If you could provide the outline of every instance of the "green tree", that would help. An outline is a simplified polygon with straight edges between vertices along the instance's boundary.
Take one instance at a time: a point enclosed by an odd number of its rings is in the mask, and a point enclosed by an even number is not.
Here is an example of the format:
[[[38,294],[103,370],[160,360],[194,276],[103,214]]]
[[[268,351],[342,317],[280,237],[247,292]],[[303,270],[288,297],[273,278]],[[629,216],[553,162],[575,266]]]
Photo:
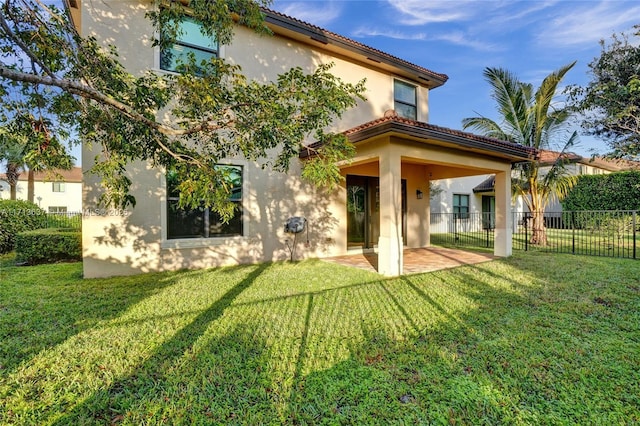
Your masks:
[[[309,137],[326,142],[311,160],[304,163],[303,176],[318,184],[334,185],[340,177],[335,162],[352,157],[354,150],[344,136],[328,133],[324,130],[348,108],[354,106],[364,91],[364,81],[354,85],[343,82],[331,74],[331,64],[320,65],[311,75],[298,68],[289,69],[272,82],[263,83],[245,78],[240,67],[216,57],[200,61],[192,54],[176,59],[176,74],[149,72],[139,75],[130,74],[120,61],[115,47],[103,48],[95,38],[80,36],[65,13],[36,0],[3,0],[0,18],[0,47],[4,54],[0,68],[0,90],[9,91],[35,87],[42,93],[53,93],[47,112],[55,114],[56,122],[69,127],[86,144],[100,149],[91,172],[99,176],[104,190],[101,201],[105,204],[125,207],[136,203],[129,191],[131,181],[126,172],[127,164],[141,160],[165,170],[173,170],[182,177],[178,188],[181,207],[196,207],[202,202],[225,218],[230,217],[229,187],[225,176],[215,166],[223,158],[241,156],[277,171],[287,171],[292,158],[296,157],[303,141]],[[149,34],[155,46],[167,51],[183,33],[181,24],[188,10],[189,19],[198,24],[203,35],[223,45],[231,42],[235,25],[243,25],[263,34],[269,34],[261,7],[269,4],[268,0],[245,0],[175,1],[153,0],[154,6],[148,15],[159,37]],[[160,111],[170,113],[174,119],[169,123],[158,118]]]
[[[13,120],[6,125],[0,128],[0,160],[5,163],[7,180],[10,186],[10,198],[15,201],[17,194],[17,183],[20,175],[26,171],[28,178],[27,201],[34,202],[34,172],[48,172],[52,180],[56,178],[56,170],[69,170],[73,165],[74,158],[70,155],[64,145],[57,139],[57,135],[49,132],[49,121],[42,117],[36,119],[31,113],[13,114]]]
[[[485,68],[484,76],[491,86],[493,98],[496,102],[500,123],[485,117],[464,118],[462,124],[465,129],[472,129],[488,136],[538,149],[548,149],[560,147],[560,155],[552,165],[541,167],[539,162],[533,161],[516,165],[512,179],[512,189],[515,195],[522,196],[532,216],[532,244],[547,245],[546,230],[544,224],[544,212],[549,202],[555,197],[562,198],[574,184],[576,178],[567,174],[564,166],[565,152],[576,143],[578,136],[576,131],[571,132],[569,122],[571,115],[567,109],[556,107],[553,101],[557,94],[558,86],[566,74],[576,63],[573,62],[549,74],[535,91],[531,84],[521,82],[509,71],[499,68]]]
[[[612,157],[635,159],[640,159],[640,38],[640,25],[636,27],[635,40],[630,41],[628,34],[613,35],[609,45],[602,39],[600,56],[596,58],[589,64],[591,80],[586,87],[572,86],[568,91],[571,105],[583,117],[582,126],[586,133],[605,140],[611,149]]]

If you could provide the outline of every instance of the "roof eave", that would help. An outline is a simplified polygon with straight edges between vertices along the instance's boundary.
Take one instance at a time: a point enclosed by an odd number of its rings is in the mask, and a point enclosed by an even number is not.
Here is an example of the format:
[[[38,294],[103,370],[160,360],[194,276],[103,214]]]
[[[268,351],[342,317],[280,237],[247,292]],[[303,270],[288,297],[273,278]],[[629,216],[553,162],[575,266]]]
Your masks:
[[[326,45],[330,44],[338,48],[361,56],[372,63],[383,63],[391,66],[399,70],[412,75],[417,80],[431,89],[442,86],[448,79],[447,75],[435,73],[429,73],[426,69],[409,63],[393,56],[380,51],[352,41],[347,38],[339,37],[332,33],[311,25],[307,25],[303,22],[286,16],[264,8],[265,19],[266,23],[281,28],[291,31],[304,36],[316,42]]]
[[[420,127],[395,121],[388,121],[375,126],[356,131],[348,135],[349,139],[352,143],[357,143],[387,133],[395,133],[420,139],[425,139],[444,142],[458,146],[462,148],[469,148],[494,153],[509,159],[513,163],[532,161],[535,157],[535,152],[519,146],[498,146],[488,143],[448,133],[434,129]]]

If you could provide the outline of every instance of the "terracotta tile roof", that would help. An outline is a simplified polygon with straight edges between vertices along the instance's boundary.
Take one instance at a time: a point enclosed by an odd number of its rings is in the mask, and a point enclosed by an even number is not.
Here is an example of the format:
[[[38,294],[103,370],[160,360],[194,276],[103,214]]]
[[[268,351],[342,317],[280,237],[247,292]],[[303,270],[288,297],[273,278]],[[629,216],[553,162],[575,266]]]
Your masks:
[[[578,163],[598,168],[609,171],[640,170],[640,163],[634,161],[618,159],[612,159],[600,156],[590,157],[584,157],[572,152],[561,153],[556,151],[546,150],[539,150],[539,160],[541,165],[551,165],[558,159],[561,154],[565,160],[570,163]]]
[[[419,74],[424,74],[433,79],[432,86],[437,87],[445,83],[449,79],[446,74],[438,73],[395,56],[336,33],[332,32],[320,27],[276,11],[269,9],[263,8],[266,18],[266,22],[285,28],[302,33],[309,34],[312,39],[324,44],[335,42],[343,47],[355,49],[373,61],[385,62],[390,64],[403,66]],[[422,79],[427,80],[423,76]]]
[[[588,157],[584,158],[584,156],[580,162],[580,163],[610,171],[619,171],[636,170],[640,170],[640,162],[633,161],[620,159],[611,159],[599,156],[597,156],[592,158]]]
[[[575,153],[571,152],[565,152],[563,153],[555,151],[547,150],[539,150],[538,160],[540,164],[547,164],[551,165],[557,161],[560,156],[563,160],[567,162],[579,162],[582,158],[581,156]]]
[[[365,123],[345,131],[344,133],[353,144],[373,136],[373,132],[378,131],[382,133],[392,131],[398,132],[420,138],[447,142],[469,149],[473,148],[503,154],[523,160],[536,158],[537,153],[535,149],[509,142],[452,129],[438,126],[427,123],[400,117],[393,111],[387,111],[384,117]],[[304,158],[313,155],[313,150],[321,147],[321,142],[315,142],[300,152],[300,157]]]
[[[41,182],[45,181],[49,182],[61,179],[61,181],[72,183],[81,183],[83,179],[83,175],[81,167],[75,167],[70,170],[57,170],[54,172],[45,173],[47,172],[35,172],[34,177],[36,182]],[[19,177],[19,181],[28,181],[28,176],[26,172],[22,172]],[[4,174],[0,174],[0,179],[6,180],[6,174],[2,173]],[[56,174],[61,175],[56,179]]]

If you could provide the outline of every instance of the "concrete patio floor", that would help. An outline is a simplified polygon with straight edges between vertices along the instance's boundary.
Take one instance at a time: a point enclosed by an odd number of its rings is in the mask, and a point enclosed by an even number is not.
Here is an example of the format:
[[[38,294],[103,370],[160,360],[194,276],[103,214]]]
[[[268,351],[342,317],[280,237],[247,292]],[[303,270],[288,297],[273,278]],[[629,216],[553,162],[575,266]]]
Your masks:
[[[471,252],[462,250],[437,247],[405,249],[403,253],[404,257],[403,273],[408,274],[430,272],[465,265],[475,264],[490,261],[496,259],[494,255],[486,253]],[[322,259],[325,261],[372,271],[377,273],[378,253],[359,253],[327,258]]]

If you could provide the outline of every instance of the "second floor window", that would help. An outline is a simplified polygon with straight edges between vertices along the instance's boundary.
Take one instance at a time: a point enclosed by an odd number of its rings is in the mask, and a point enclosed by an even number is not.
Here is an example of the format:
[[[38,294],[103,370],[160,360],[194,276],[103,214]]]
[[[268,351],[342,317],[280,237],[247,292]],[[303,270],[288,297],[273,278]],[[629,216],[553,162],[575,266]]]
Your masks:
[[[52,185],[52,192],[65,192],[65,183],[63,182],[53,182]]]
[[[453,194],[453,213],[457,219],[469,219],[469,195],[465,194]]]
[[[195,55],[196,64],[200,64],[203,60],[207,61],[214,57],[218,57],[218,42],[202,33],[200,25],[191,18],[185,16],[179,25],[180,31],[177,39],[166,48],[161,50],[160,55],[160,68],[164,70],[177,72],[180,64],[185,64],[189,63],[188,55]]]
[[[401,117],[416,120],[417,118],[417,92],[416,87],[407,83],[398,80],[394,80],[394,108],[397,114]]]

